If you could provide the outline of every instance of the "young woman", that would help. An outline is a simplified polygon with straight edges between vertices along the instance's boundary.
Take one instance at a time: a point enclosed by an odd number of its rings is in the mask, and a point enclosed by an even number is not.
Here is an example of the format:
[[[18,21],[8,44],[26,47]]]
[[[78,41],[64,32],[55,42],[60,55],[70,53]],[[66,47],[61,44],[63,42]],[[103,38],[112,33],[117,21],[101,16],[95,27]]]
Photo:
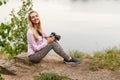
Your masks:
[[[42,60],[41,59],[45,57],[52,48],[58,55],[60,55],[64,60],[64,62],[69,64],[72,63],[80,63],[80,61],[71,57],[67,55],[59,44],[55,39],[55,37],[50,37],[45,34],[41,26],[41,24],[38,13],[36,11],[33,11],[29,12],[28,16],[28,20],[29,28],[27,34],[28,50],[28,56],[30,61],[34,63],[38,63]]]

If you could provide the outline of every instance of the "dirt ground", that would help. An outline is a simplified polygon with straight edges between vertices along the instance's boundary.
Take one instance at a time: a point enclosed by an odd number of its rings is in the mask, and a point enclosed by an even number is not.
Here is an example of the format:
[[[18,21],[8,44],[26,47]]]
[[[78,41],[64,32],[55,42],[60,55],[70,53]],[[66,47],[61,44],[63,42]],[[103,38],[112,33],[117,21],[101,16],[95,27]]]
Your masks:
[[[40,63],[32,65],[28,65],[30,66],[20,63],[15,63],[16,67],[15,67],[17,75],[8,75],[2,74],[2,76],[4,79],[5,80],[34,80],[33,77],[33,76],[38,75],[41,73],[47,72],[51,72],[60,74],[61,75],[65,75],[74,80],[120,80],[120,70],[112,71],[106,69],[102,69],[98,71],[91,71],[89,68],[89,64],[90,60],[86,59],[82,60],[81,63],[82,64],[71,64],[73,65],[63,63],[63,59],[61,57],[57,56],[55,56],[47,55]]]

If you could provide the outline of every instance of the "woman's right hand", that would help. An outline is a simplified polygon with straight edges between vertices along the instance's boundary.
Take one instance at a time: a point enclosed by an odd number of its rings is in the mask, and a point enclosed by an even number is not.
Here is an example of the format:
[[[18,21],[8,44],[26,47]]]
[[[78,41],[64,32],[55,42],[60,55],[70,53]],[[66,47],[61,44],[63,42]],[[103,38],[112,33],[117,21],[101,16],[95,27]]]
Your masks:
[[[55,38],[53,37],[49,37],[48,39],[47,37],[47,42],[48,44],[54,42],[55,40]]]

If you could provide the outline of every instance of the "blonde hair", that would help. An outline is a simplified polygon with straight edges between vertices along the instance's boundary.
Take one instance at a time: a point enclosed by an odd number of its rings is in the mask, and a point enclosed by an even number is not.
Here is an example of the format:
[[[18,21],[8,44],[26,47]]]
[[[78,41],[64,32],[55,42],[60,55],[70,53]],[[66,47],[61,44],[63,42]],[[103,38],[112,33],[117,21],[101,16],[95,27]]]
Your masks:
[[[33,23],[32,23],[30,15],[33,13],[37,13],[38,17],[39,16],[37,12],[33,10],[29,12],[28,15],[28,24],[29,28],[32,28],[30,29],[34,32],[33,33],[35,40],[38,40],[38,37],[39,35],[36,29],[35,28]],[[43,31],[41,26],[41,22],[37,23],[39,24],[38,29],[38,30],[42,35],[43,38]]]

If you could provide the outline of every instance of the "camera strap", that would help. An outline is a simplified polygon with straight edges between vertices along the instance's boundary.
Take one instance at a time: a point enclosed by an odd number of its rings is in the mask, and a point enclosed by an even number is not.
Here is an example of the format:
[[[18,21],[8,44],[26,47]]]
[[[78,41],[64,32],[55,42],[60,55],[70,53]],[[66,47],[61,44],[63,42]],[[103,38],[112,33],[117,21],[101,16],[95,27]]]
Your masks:
[[[42,33],[38,30],[36,30],[39,35],[42,36]]]

